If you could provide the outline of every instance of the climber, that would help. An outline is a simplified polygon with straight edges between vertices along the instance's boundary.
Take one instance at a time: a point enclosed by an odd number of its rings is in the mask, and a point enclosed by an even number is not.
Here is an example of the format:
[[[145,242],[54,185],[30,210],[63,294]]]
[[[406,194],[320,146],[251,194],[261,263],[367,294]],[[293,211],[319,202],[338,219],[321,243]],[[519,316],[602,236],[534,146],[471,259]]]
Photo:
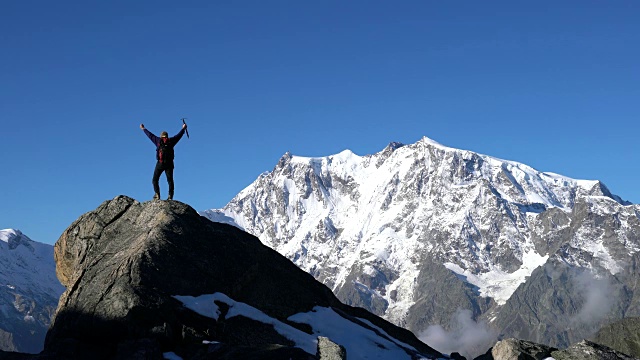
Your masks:
[[[162,132],[160,137],[158,137],[145,128],[144,124],[140,124],[140,127],[154,144],[156,147],[156,157],[157,161],[154,172],[152,181],[155,195],[154,193],[153,199],[156,200],[160,199],[159,179],[163,171],[165,173],[169,188],[168,196],[167,200],[173,200],[174,190],[173,172],[174,168],[174,148],[184,134],[187,128],[187,124],[183,124],[182,128],[178,134],[170,138],[168,137],[168,133],[165,131]]]

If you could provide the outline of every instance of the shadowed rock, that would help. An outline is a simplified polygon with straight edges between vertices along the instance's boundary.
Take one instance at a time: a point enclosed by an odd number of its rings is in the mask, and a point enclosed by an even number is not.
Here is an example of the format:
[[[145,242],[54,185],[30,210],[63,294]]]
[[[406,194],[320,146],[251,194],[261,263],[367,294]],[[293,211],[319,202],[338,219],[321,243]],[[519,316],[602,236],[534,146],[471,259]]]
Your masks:
[[[340,303],[328,288],[275,251],[263,245],[257,238],[229,225],[210,222],[187,205],[176,201],[157,201],[140,203],[122,195],[100,205],[96,210],[83,215],[65,231],[55,245],[58,278],[67,289],[60,300],[55,319],[47,335],[43,355],[71,359],[120,359],[129,358],[160,359],[163,353],[172,352],[185,359],[232,358],[273,359],[311,359],[317,357],[298,348],[292,339],[279,333],[272,325],[244,316],[228,316],[229,304],[216,301],[217,312],[204,316],[186,307],[173,296],[194,296],[221,293],[237,302],[257,309],[266,316],[307,334],[312,334],[311,326],[287,320],[293,314],[308,313],[318,307],[330,308],[342,318],[374,333],[382,340],[396,341],[409,358],[441,356],[406,330],[395,326],[362,309],[353,308]]]

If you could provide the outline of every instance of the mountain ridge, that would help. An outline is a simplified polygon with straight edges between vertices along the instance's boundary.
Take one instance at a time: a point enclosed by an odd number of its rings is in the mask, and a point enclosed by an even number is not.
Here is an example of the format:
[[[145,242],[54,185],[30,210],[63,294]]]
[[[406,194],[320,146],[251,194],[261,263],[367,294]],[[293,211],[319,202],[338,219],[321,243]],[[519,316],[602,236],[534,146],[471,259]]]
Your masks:
[[[37,353],[42,350],[44,339],[47,329],[50,324],[60,295],[63,291],[63,287],[55,277],[55,263],[53,259],[53,245],[36,242],[17,229],[5,229],[0,231],[0,289],[0,323],[0,349],[4,350]]]
[[[287,153],[280,158],[273,170],[262,174],[221,209],[208,210],[201,213],[212,220],[232,223],[259,237],[266,245],[275,249],[331,288],[342,301],[371,310],[402,326],[411,325],[407,320],[418,297],[415,279],[419,278],[421,264],[435,259],[476,292],[473,299],[474,319],[485,317],[488,322],[496,309],[504,305],[537,268],[557,258],[567,266],[590,269],[597,277],[602,270],[613,277],[638,251],[638,206],[623,200],[598,180],[578,180],[553,173],[541,172],[521,163],[448,147],[425,137],[415,143],[406,145],[393,142],[376,154],[359,156],[348,150],[325,157],[300,157]],[[595,231],[590,221],[601,217],[597,226],[607,226],[611,230]],[[618,220],[610,223],[608,214],[618,214]],[[569,345],[562,342],[551,345]]]

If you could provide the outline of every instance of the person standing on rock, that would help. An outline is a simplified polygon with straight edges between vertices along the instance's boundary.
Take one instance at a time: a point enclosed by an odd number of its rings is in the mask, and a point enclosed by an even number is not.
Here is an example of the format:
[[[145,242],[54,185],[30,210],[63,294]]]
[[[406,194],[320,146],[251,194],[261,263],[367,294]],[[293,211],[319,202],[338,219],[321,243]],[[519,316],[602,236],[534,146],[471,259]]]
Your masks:
[[[167,200],[172,200],[174,193],[174,183],[173,179],[174,161],[174,151],[173,149],[182,137],[187,129],[187,125],[183,124],[182,128],[178,134],[173,137],[169,138],[167,132],[163,131],[160,137],[158,137],[145,128],[143,123],[140,127],[156,147],[156,157],[157,161],[152,180],[154,191],[153,199],[155,200],[160,199],[159,179],[162,173],[165,173],[169,188],[168,196]]]

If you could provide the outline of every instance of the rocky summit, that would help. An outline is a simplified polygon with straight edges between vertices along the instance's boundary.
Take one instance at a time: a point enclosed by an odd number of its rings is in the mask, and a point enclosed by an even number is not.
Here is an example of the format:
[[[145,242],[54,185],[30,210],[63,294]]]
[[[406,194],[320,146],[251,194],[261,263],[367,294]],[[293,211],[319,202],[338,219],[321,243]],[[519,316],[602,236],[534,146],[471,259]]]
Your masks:
[[[44,359],[178,359],[320,359],[319,338],[324,352],[334,343],[338,354],[346,353],[349,359],[425,359],[446,357],[421,342],[410,332],[394,325],[364,310],[342,304],[327,287],[252,236],[232,226],[211,222],[187,205],[176,201],[153,201],[142,203],[125,196],[118,196],[83,215],[64,231],[54,246],[57,276],[66,289],[60,299],[54,320],[47,334],[44,352],[31,358]],[[25,356],[3,354],[0,358],[30,358]]]

